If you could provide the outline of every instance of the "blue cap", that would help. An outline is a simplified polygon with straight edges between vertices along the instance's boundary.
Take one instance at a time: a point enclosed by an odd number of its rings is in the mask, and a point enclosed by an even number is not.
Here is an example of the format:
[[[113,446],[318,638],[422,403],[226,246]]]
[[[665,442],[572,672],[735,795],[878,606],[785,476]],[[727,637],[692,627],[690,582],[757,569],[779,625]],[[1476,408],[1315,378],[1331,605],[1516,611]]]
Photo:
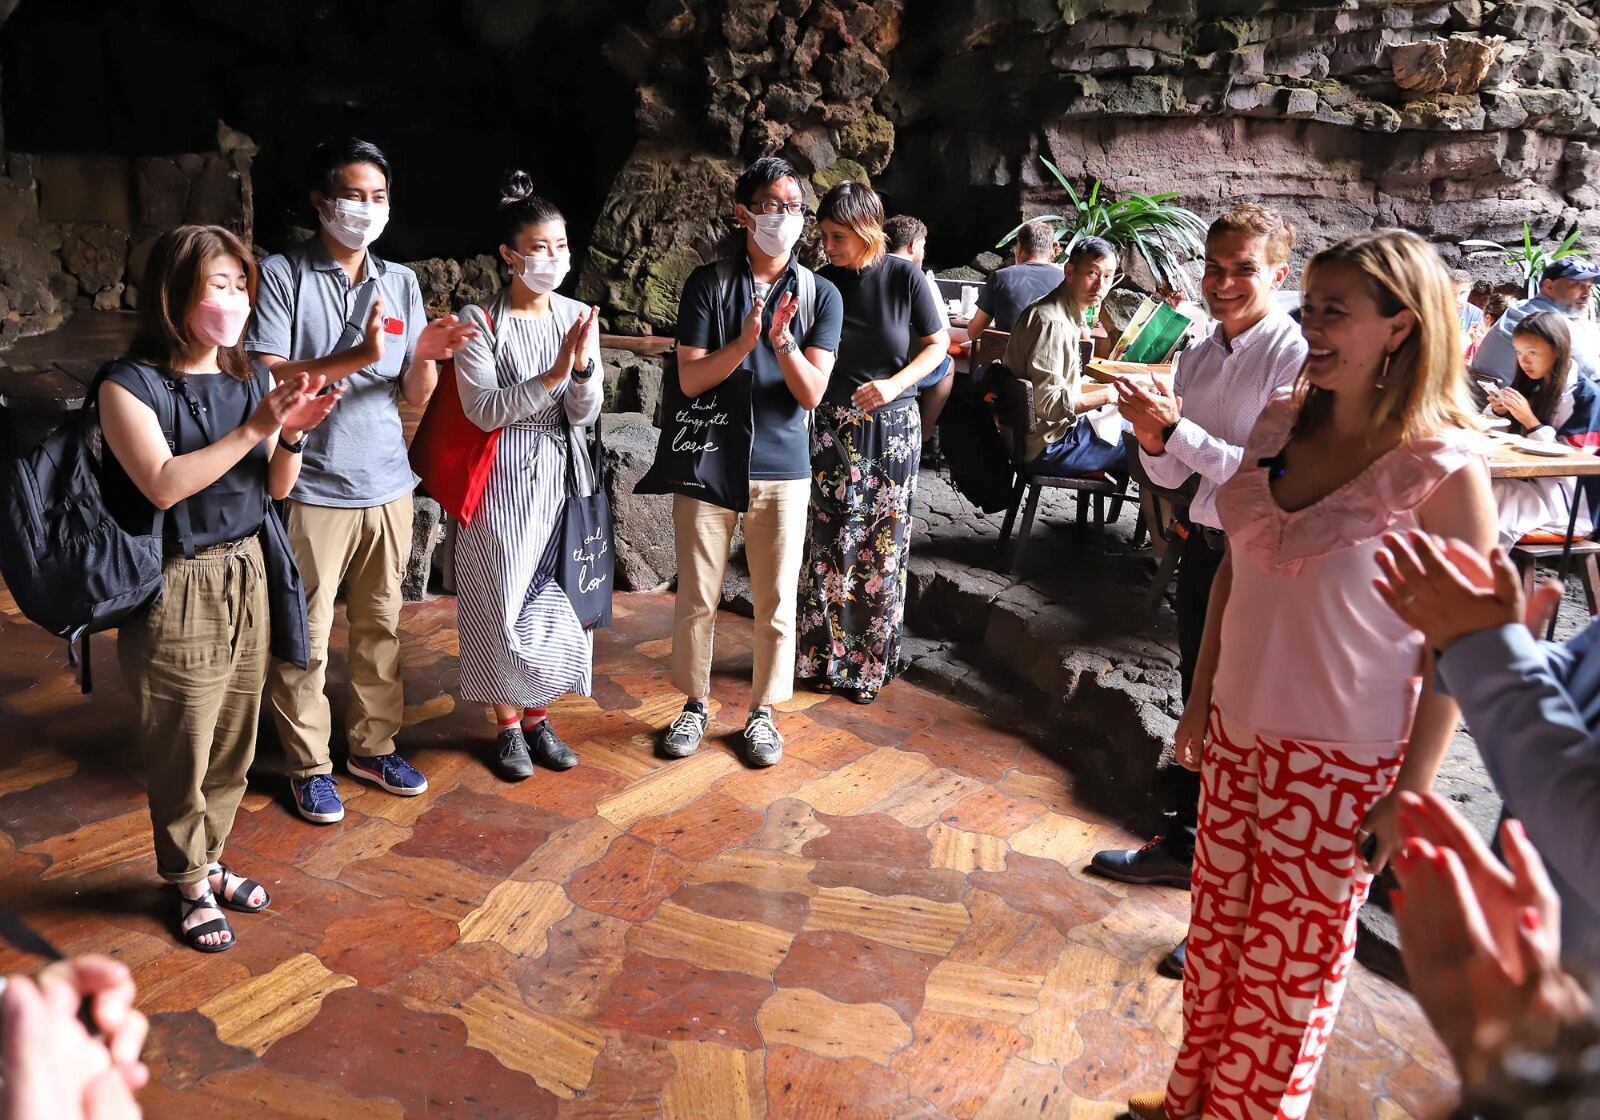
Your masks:
[[[1542,280],[1566,280],[1595,281],[1600,280],[1600,269],[1586,259],[1578,256],[1568,256],[1549,265],[1543,270]]]

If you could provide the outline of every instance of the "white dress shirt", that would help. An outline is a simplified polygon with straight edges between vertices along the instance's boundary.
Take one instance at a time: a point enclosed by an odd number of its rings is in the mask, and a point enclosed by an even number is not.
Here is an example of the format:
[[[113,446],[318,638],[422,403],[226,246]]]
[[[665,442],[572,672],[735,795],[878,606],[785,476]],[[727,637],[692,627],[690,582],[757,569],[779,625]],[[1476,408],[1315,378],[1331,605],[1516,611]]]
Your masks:
[[[1173,389],[1182,400],[1182,417],[1159,456],[1140,450],[1141,460],[1153,484],[1172,489],[1182,486],[1193,473],[1201,478],[1190,506],[1189,519],[1200,525],[1220,530],[1215,501],[1217,488],[1229,479],[1240,465],[1245,440],[1274,391],[1295,381],[1309,350],[1298,324],[1288,314],[1274,307],[1262,320],[1228,344],[1219,325],[1210,336],[1179,354]]]

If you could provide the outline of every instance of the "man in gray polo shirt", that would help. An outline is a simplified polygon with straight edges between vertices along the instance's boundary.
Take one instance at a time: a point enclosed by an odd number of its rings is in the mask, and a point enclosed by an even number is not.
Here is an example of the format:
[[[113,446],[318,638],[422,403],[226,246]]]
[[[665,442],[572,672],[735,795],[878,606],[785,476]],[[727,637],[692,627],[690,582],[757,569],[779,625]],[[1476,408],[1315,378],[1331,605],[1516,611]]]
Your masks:
[[[427,790],[427,780],[394,751],[404,703],[399,664],[400,583],[412,540],[412,493],[417,479],[410,469],[398,402],[421,406],[437,385],[436,361],[447,358],[476,332],[451,316],[427,324],[419,284],[410,268],[377,258],[366,248],[380,235],[389,217],[389,166],[380,149],[366,142],[348,139],[319,144],[308,165],[308,189],[321,226],[317,237],[262,262],[258,298],[246,345],[269,369],[289,360],[342,381],[344,393],[337,417],[306,436],[302,474],[287,503],[286,525],[306,589],[313,652],[307,670],[274,660],[266,696],[287,756],[297,809],[309,821],[328,824],[343,818],[343,807],[330,772],[331,710],[325,694],[327,651],[337,591],[344,584],[349,625],[348,772],[398,795],[417,795]],[[332,357],[359,345],[368,361],[354,372]]]

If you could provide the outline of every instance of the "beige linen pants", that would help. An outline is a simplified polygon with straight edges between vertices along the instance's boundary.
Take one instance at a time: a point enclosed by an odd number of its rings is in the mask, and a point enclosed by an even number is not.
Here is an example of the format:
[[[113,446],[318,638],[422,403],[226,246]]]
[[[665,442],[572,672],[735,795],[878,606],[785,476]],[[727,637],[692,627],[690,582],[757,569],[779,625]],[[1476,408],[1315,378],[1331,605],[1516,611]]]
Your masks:
[[[749,509],[743,514],[746,555],[750,571],[755,620],[751,706],[765,706],[789,699],[793,694],[797,595],[811,485],[809,479],[750,481]],[[673,511],[678,578],[673,635],[671,680],[675,688],[691,697],[709,697],[715,619],[738,513],[691,498],[674,494]]]
[[[118,634],[119,661],[136,700],[139,744],[145,761],[158,874],[169,883],[198,883],[221,854],[243,794],[255,749],[262,688],[268,668],[270,623],[260,540],[252,537],[201,550],[194,559],[172,558],[165,562],[163,590],[150,608],[123,622]]]
[[[349,751],[357,757],[372,757],[390,753],[402,723],[403,685],[400,677],[398,628],[402,604],[401,583],[412,540],[413,499],[410,494],[384,505],[360,509],[333,508],[287,501],[286,529],[304,582],[308,611],[311,651],[307,670],[274,658],[270,669],[268,700],[293,779],[330,773],[331,708],[325,692],[328,648],[337,591],[344,584],[349,625],[349,707],[347,718]]]

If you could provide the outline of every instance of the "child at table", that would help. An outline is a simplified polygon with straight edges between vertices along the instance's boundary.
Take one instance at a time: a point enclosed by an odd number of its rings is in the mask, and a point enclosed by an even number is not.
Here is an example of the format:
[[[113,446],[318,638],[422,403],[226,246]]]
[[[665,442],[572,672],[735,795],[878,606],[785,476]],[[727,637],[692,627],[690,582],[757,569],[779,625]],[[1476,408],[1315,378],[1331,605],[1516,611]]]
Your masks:
[[[1559,441],[1592,454],[1600,447],[1600,393],[1592,382],[1572,372],[1570,332],[1561,314],[1539,311],[1520,322],[1511,338],[1519,370],[1509,386],[1490,393],[1486,414],[1508,418],[1513,432],[1536,442],[1552,443]],[[1523,540],[1539,543],[1561,543],[1567,531],[1575,482],[1571,477],[1527,479],[1495,479],[1492,485],[1499,512],[1499,542],[1505,550]],[[1574,533],[1585,538],[1593,531],[1592,513],[1580,507]],[[1587,493],[1583,506],[1590,506],[1594,497]]]

